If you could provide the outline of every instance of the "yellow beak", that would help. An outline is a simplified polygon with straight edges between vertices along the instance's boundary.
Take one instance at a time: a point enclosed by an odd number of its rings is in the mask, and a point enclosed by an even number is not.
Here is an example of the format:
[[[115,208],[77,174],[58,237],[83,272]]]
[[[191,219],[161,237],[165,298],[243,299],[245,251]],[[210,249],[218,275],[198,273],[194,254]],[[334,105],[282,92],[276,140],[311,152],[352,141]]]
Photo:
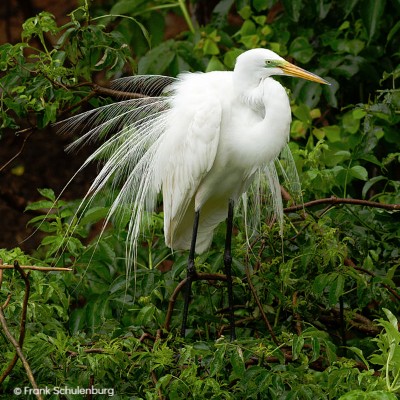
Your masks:
[[[307,71],[295,65],[288,62],[286,62],[281,68],[284,72],[287,75],[304,79],[320,83],[330,85],[330,83],[317,75]]]

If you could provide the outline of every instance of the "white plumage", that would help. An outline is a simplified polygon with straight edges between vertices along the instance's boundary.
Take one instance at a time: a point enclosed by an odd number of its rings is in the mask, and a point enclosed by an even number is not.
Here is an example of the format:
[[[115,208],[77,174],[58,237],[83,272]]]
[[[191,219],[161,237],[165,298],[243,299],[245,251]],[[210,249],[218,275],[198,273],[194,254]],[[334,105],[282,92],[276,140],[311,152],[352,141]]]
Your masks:
[[[91,198],[109,182],[121,188],[110,210],[110,216],[118,211],[121,205],[128,205],[132,212],[129,228],[129,257],[134,258],[143,213],[154,209],[158,193],[162,191],[163,197],[165,242],[172,249],[189,249],[191,241],[193,220],[196,211],[201,211],[196,246],[196,251],[200,253],[209,248],[214,230],[218,224],[226,218],[229,199],[237,201],[256,177],[256,186],[263,180],[269,184],[278,213],[282,209],[274,162],[288,141],[291,118],[290,104],[285,89],[270,75],[285,75],[296,76],[322,83],[328,83],[322,79],[289,63],[271,51],[264,49],[254,49],[239,55],[234,72],[184,73],[175,80],[167,77],[153,76],[123,78],[115,82],[114,88],[133,91],[143,90],[144,94],[162,90],[159,96],[140,99],[126,100],[73,117],[65,123],[63,129],[81,130],[88,126],[90,130],[70,146],[75,148],[90,140],[106,139],[82,167],[95,159],[102,158],[104,163],[87,196]]]

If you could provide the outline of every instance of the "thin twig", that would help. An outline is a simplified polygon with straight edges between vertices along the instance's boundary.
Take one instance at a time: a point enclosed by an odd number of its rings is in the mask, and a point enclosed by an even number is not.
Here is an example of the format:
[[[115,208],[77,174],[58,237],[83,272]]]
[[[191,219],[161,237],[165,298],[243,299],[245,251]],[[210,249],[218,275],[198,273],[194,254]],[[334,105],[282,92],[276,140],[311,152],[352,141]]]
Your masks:
[[[22,270],[17,261],[14,261],[14,268],[17,270],[24,281],[25,285],[25,292],[22,307],[19,336],[18,345],[22,349],[25,336],[25,331],[27,311],[28,302],[30,294],[30,282],[26,273]],[[16,364],[19,358],[18,351],[16,353],[1,376],[0,377],[0,385],[4,380],[10,373]],[[11,295],[9,295],[6,301],[2,307],[1,307],[3,311],[6,308],[11,297]]]
[[[324,204],[348,204],[366,206],[370,207],[379,208],[391,211],[400,210],[400,204],[388,204],[371,201],[367,200],[346,198],[338,198],[333,196],[329,198],[319,199],[307,202],[303,204],[296,205],[284,208],[284,212],[287,213],[296,211],[317,205]]]
[[[7,321],[4,314],[4,308],[7,306],[8,302],[7,300],[0,308],[0,322],[6,336],[15,349],[16,351],[16,355],[10,363],[0,378],[0,383],[4,381],[5,377],[7,376],[14,366],[19,357],[26,371],[29,380],[32,386],[37,392],[36,397],[41,400],[42,398],[40,392],[33,375],[30,367],[22,351],[22,347],[25,334],[25,330],[26,314],[27,304],[29,296],[30,286],[28,276],[19,267],[18,262],[15,262],[15,269],[19,272],[25,283],[25,292],[22,311],[21,317],[19,341],[16,340],[11,333],[8,327]],[[13,361],[16,358],[15,362]]]
[[[60,267],[51,267],[33,266],[18,266],[23,270],[34,270],[44,272],[63,271],[70,271],[74,270],[72,268]],[[0,264],[0,270],[13,269],[14,269],[14,265]]]
[[[86,354],[109,354],[111,353],[101,348],[92,348],[90,349],[83,349],[83,352]],[[69,357],[76,357],[80,354],[78,352],[67,350],[66,353],[67,353]]]
[[[89,384],[88,388],[91,389],[93,386],[94,388],[94,376],[92,373],[89,378]],[[92,391],[90,390],[88,390],[86,398],[87,400],[91,400],[93,398]]]
[[[24,149],[26,142],[33,132],[33,128],[26,128],[28,129],[28,133],[25,137],[20,148],[16,154],[4,164],[0,167],[0,173],[10,164],[17,158],[21,155]]]
[[[3,269],[0,268],[0,291],[1,290],[3,279]],[[3,265],[3,261],[4,260],[0,259],[0,267]]]
[[[146,98],[150,96],[139,93],[126,92],[112,89],[105,87],[100,86],[96,84],[92,84],[90,85],[96,93],[105,95],[118,98],[133,99]]]
[[[151,377],[154,385],[156,388],[158,380],[154,370],[151,371]],[[161,391],[161,388],[158,388],[158,397],[160,400],[164,400],[164,398]]]
[[[277,339],[270,323],[266,314],[263,309],[261,302],[258,296],[254,286],[252,283],[249,268],[245,268],[247,280],[252,294],[256,302],[261,314],[263,320],[268,330],[275,345],[279,347],[279,343]]]
[[[186,285],[187,278],[184,278],[176,287],[173,293],[170,298],[167,312],[164,324],[165,329],[168,331],[170,330],[170,324],[174,307],[177,297],[180,292]],[[225,274],[198,273],[193,277],[193,281],[204,280],[215,280],[226,281],[227,279]]]
[[[300,314],[298,312],[294,312],[293,317],[294,315],[295,322],[295,326],[297,334],[299,337],[302,333],[302,323]],[[293,295],[292,302],[294,308],[296,308],[298,303],[298,293],[296,290]]]
[[[365,269],[361,267],[356,266],[352,260],[348,258],[344,259],[344,264],[351,267],[356,270],[360,272],[362,272],[372,277],[377,277],[377,275],[373,272]],[[398,292],[397,292],[391,287],[383,282],[379,283],[386,288],[399,302],[400,300],[400,296]]]
[[[43,399],[39,392],[39,389],[34,378],[28,362],[27,361],[18,343],[14,337],[13,337],[8,328],[7,322],[2,307],[0,307],[0,322],[6,336],[15,349],[26,371],[29,380],[33,388],[36,389],[37,393],[36,395],[38,399]]]

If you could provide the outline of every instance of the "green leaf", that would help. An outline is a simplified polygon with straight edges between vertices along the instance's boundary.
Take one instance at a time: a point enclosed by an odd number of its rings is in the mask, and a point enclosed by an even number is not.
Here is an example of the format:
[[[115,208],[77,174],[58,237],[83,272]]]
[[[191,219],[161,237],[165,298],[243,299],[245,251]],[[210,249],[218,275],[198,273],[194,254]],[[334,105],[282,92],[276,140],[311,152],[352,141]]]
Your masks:
[[[293,360],[299,359],[298,358],[304,346],[305,340],[304,342],[304,337],[296,335],[294,335],[293,340],[292,346]]]
[[[384,391],[371,391],[365,392],[361,390],[353,390],[343,395],[337,400],[395,400],[398,398],[392,393],[391,393]]]
[[[300,17],[300,13],[303,6],[303,1],[301,0],[283,0],[282,2],[287,13],[290,19],[291,19],[295,22],[298,22]]]
[[[339,300],[340,296],[342,296],[344,290],[344,286],[345,280],[344,276],[340,274],[337,274],[337,278],[333,280],[332,284],[330,285],[329,292],[329,304],[332,306],[337,304]]]
[[[395,36],[397,32],[400,28],[400,21],[398,21],[391,29],[387,37],[387,42],[391,41],[392,38],[395,37]]]
[[[25,210],[43,210],[50,209],[54,206],[54,202],[45,200],[41,200],[30,204],[26,206]]]
[[[313,291],[317,294],[321,295],[325,289],[326,288],[327,288],[334,277],[330,274],[319,274],[315,279],[313,285]]]
[[[316,360],[320,357],[320,342],[319,338],[313,337],[311,337],[311,343],[313,352],[311,353],[313,354],[311,359],[310,361],[312,362]]]
[[[257,32],[256,26],[254,22],[250,20],[245,20],[247,21],[244,21],[240,30],[241,37],[242,36],[246,36],[255,35]]]
[[[239,49],[234,49],[227,51],[224,56],[224,63],[228,68],[232,70],[234,68],[236,60],[239,55],[243,53],[243,51]]]
[[[85,309],[83,308],[76,308],[71,314],[69,320],[69,327],[72,334],[76,334],[79,331],[83,329],[84,325]]]
[[[54,202],[56,200],[54,192],[52,189],[43,188],[41,189],[37,189],[40,194],[44,197]]]
[[[206,38],[204,42],[203,51],[205,55],[216,55],[220,53],[218,46],[215,41],[209,38]]]
[[[274,3],[274,0],[253,0],[253,3],[252,3],[257,12],[259,12],[267,9],[272,7]]]
[[[158,46],[148,52],[145,56],[141,58],[138,64],[138,74],[161,74],[165,73],[168,68],[174,60],[176,54],[174,48],[175,43],[172,39],[162,43]]]
[[[106,207],[91,207],[85,214],[80,221],[80,224],[84,225],[89,224],[93,224],[101,220],[107,216],[109,211],[110,210]]]
[[[394,328],[397,333],[398,338],[400,338],[400,332],[398,332],[398,321],[395,315],[389,310],[385,308],[383,308],[383,310],[385,313],[389,321]]]
[[[364,167],[360,166],[353,166],[349,171],[350,175],[355,178],[357,179],[364,180],[364,181],[368,180],[368,172]]]
[[[248,20],[252,15],[252,11],[250,6],[246,6],[242,8],[238,11],[238,13],[244,20]]]
[[[354,115],[353,111],[350,111],[345,114],[344,115],[342,120],[343,128],[348,132],[352,134],[358,132],[360,125],[360,120],[359,118],[355,118]]]
[[[335,125],[328,125],[328,126],[321,128],[324,132],[329,141],[333,143],[334,142],[338,142],[342,140],[341,135],[341,130],[339,126]]]
[[[145,306],[140,310],[138,315],[136,318],[135,323],[140,326],[141,325],[148,325],[150,324],[152,320],[156,310],[154,305],[150,304]]]
[[[361,9],[361,14],[362,18],[367,30],[369,39],[368,41],[369,43],[378,31],[381,20],[386,4],[386,0],[378,0],[380,1],[372,0],[364,0]]]
[[[313,48],[309,42],[307,38],[301,36],[294,39],[291,44],[289,48],[289,54],[295,59],[303,64],[307,64],[315,54]]]
[[[243,356],[243,352],[239,346],[238,346],[233,349],[233,350],[231,354],[230,360],[235,378],[241,378],[243,375],[246,369]]]
[[[362,350],[356,347],[352,346],[353,347],[346,347],[350,350],[356,354],[362,361],[367,367],[369,370],[369,364],[364,355]]]
[[[213,56],[212,56],[207,66],[206,71],[206,72],[215,71],[222,71],[226,70],[225,66],[217,57]]]
[[[215,350],[214,356],[211,362],[210,369],[210,375],[211,377],[217,375],[221,370],[223,366],[223,363],[226,350],[226,346],[224,345],[220,345],[216,351]]]
[[[375,183],[382,181],[387,181],[387,177],[383,176],[380,175],[372,178],[365,183],[362,190],[362,197],[365,198],[367,193]]]

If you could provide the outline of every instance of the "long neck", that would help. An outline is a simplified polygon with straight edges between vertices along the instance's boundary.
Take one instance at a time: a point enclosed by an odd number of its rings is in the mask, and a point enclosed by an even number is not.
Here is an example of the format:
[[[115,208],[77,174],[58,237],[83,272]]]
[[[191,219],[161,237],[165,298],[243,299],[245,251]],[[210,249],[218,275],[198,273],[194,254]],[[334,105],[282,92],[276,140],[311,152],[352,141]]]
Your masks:
[[[271,78],[266,78],[262,83],[262,102],[264,110],[264,117],[261,123],[263,127],[262,129],[270,135],[273,139],[270,143],[270,151],[277,156],[288,141],[289,137],[291,118],[291,111],[289,99],[285,89],[280,83]]]
[[[235,67],[233,74],[233,82],[235,94],[237,97],[247,103],[253,99],[259,97],[259,91],[262,84],[263,77],[260,74],[258,70],[251,71],[247,68],[243,68],[239,62]]]
[[[255,147],[253,154],[255,154],[257,159],[257,164],[261,165],[269,162],[277,157],[289,139],[291,116],[291,112],[289,100],[285,90],[283,86],[272,78],[265,78],[257,87],[242,93],[242,101],[245,105],[250,106],[253,111],[258,117],[258,122],[253,127],[251,135]]]

